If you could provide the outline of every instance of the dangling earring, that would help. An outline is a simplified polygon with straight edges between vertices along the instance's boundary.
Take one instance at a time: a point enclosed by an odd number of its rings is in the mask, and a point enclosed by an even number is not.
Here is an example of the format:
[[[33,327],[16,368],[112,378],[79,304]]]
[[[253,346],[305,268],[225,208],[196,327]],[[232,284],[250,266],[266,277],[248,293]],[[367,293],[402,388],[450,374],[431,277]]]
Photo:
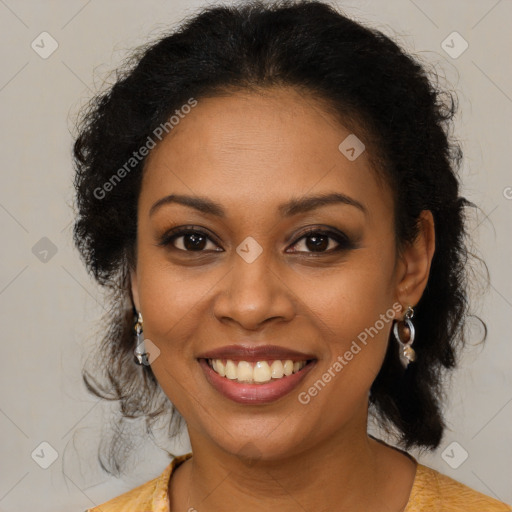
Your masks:
[[[134,329],[136,333],[137,338],[136,345],[134,352],[134,357],[136,364],[141,365],[149,365],[148,356],[145,349],[143,330],[142,331],[143,320],[141,312],[139,312],[136,323]]]
[[[400,336],[399,325],[399,321],[396,321],[393,327],[393,333],[399,345],[399,355],[401,364],[406,368],[408,367],[409,363],[416,360],[416,355],[414,350],[412,347],[415,335],[415,329],[410,319],[414,316],[414,309],[409,305],[404,315],[404,320],[405,326],[400,325],[400,330],[405,333],[406,338],[403,341]]]

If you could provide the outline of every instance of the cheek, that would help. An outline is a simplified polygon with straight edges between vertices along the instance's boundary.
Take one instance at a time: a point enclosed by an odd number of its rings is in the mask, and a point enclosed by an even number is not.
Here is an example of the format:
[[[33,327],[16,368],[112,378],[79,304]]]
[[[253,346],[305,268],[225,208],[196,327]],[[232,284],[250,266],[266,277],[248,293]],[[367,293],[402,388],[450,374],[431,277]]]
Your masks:
[[[140,252],[138,265],[140,305],[144,315],[144,336],[155,344],[160,351],[159,355],[151,365],[153,373],[168,398],[183,416],[187,418],[187,423],[195,426],[197,412],[194,407],[197,401],[195,387],[199,369],[190,364],[193,357],[193,347],[190,339],[196,339],[208,312],[201,309],[203,305],[202,299],[219,279],[214,279],[206,272],[199,276],[178,270],[167,263],[150,251]]]
[[[351,260],[323,280],[323,286],[318,280],[302,281],[303,288],[297,292],[303,297],[307,297],[306,304],[315,313],[312,317],[325,338],[326,358],[322,363],[323,371],[335,375],[331,392],[338,396],[339,400],[344,401],[361,396],[367,392],[381,367],[386,351],[394,317],[392,276],[393,268],[392,250],[387,257],[387,252],[360,250]]]
[[[355,252],[351,259],[322,278],[301,279],[300,289],[296,293],[305,298],[307,305],[314,311],[325,328],[326,334],[330,335],[336,345],[341,349],[350,341],[376,324],[379,331],[389,330],[389,326],[392,316],[392,303],[394,294],[392,274],[393,270],[393,259],[379,256],[377,251],[363,249]],[[389,317],[385,321],[386,326],[382,326],[380,320],[385,314]],[[387,338],[384,331],[382,337]]]
[[[304,297],[308,297],[307,304],[316,314],[311,316],[314,320],[317,330],[321,330],[324,336],[325,358],[321,360],[316,378],[299,390],[299,400],[304,413],[316,422],[316,429],[324,435],[334,435],[344,423],[357,416],[365,417],[369,390],[381,367],[385,356],[394,313],[388,282],[389,264],[378,265],[375,260],[371,265],[361,261],[359,266],[354,264],[326,279],[325,286],[315,293],[303,294]],[[313,289],[310,282],[309,290]]]
[[[141,254],[139,261],[140,276],[139,285],[139,291],[141,307],[144,313],[144,323],[147,328],[146,332],[151,335],[158,346],[162,345],[161,350],[174,349],[179,349],[181,354],[191,330],[200,328],[201,322],[205,320],[202,300],[215,285],[220,278],[210,272],[199,273],[180,269],[165,262],[160,258],[148,254]]]

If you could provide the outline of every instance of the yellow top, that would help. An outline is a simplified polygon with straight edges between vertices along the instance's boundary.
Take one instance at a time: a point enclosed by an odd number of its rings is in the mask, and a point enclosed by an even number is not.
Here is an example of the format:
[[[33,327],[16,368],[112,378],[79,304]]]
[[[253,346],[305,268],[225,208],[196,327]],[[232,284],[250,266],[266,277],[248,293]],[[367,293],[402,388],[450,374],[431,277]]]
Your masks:
[[[409,500],[404,512],[512,512],[512,508],[507,504],[480,493],[424,465],[417,463],[417,469]],[[86,512],[170,512],[168,494],[168,484],[174,468],[192,456],[192,452],[177,457],[168,465],[160,476],[144,484]]]

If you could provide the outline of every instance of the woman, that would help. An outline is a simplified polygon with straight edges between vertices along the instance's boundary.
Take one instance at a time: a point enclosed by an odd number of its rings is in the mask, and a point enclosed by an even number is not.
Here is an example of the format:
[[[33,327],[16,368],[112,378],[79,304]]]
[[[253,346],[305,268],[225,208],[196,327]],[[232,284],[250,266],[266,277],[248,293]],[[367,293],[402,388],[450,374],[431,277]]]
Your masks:
[[[91,510],[116,511],[346,510],[351,511],[510,511],[510,507],[422,465],[405,451],[411,447],[438,448],[444,431],[441,377],[455,365],[464,340],[463,326],[468,314],[464,215],[473,204],[460,196],[457,174],[462,152],[446,135],[456,107],[429,81],[423,68],[382,33],[361,26],[320,2],[243,3],[239,6],[209,8],[139,54],[108,92],[96,99],[82,125],[75,147],[78,216],[74,238],[87,266],[99,282],[113,291],[114,312],[103,344],[105,385],[85,373],[88,388],[100,396],[119,401],[124,418],[145,416],[149,425],[172,408],[185,420],[193,452],[174,458],[160,477]],[[394,447],[367,434],[369,409],[406,450]],[[101,463],[119,469],[116,443]]]

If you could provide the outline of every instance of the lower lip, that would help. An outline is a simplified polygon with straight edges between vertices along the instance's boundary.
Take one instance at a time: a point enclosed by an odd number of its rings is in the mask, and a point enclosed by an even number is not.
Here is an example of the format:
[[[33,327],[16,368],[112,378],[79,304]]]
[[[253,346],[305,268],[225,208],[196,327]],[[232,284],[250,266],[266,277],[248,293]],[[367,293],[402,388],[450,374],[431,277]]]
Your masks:
[[[263,384],[253,384],[243,383],[223,377],[218,374],[210,367],[205,359],[200,359],[199,363],[202,368],[209,383],[219,392],[226,397],[237,403],[258,405],[272,402],[286,395],[296,388],[315,365],[316,361],[311,361],[298,372],[288,376]]]

